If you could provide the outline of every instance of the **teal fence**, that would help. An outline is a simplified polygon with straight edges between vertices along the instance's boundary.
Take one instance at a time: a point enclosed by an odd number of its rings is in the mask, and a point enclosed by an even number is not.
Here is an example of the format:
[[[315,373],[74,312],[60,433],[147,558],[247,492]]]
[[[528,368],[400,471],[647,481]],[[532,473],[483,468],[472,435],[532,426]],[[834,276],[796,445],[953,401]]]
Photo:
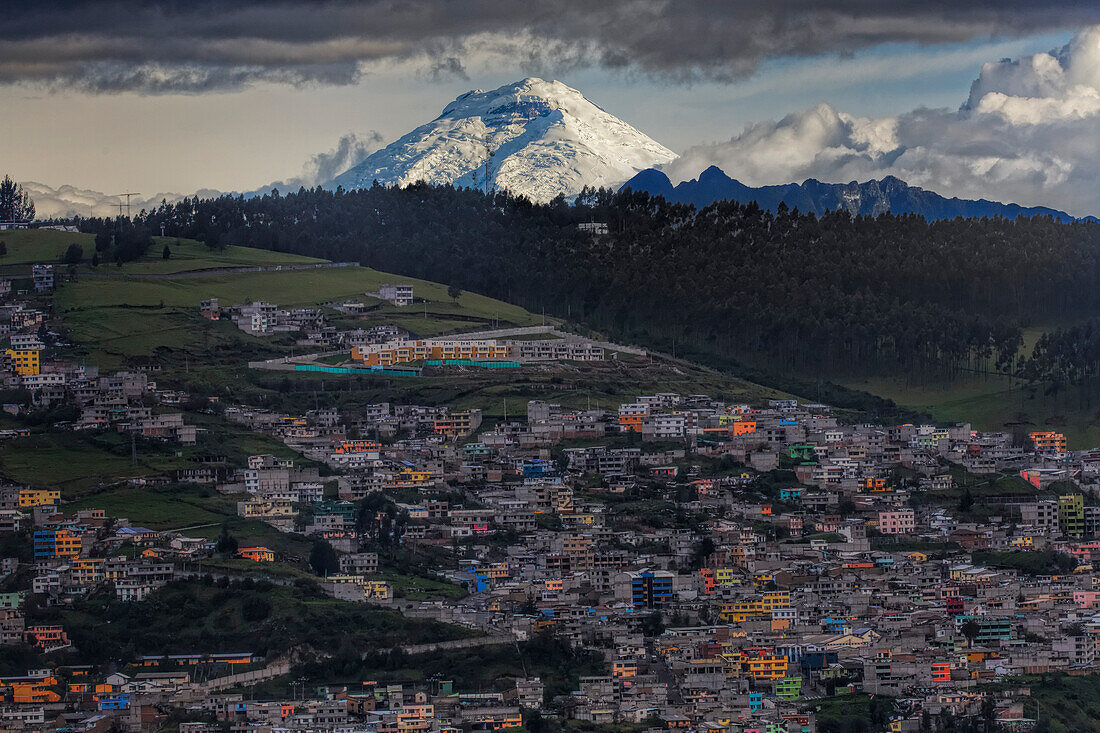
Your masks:
[[[422,363],[426,366],[469,366],[489,368],[517,368],[522,366],[520,362],[506,361],[488,361],[464,359],[441,359],[437,360],[426,360]]]
[[[396,369],[376,367],[343,367],[316,365],[294,365],[294,371],[317,372],[337,374],[370,375],[403,376],[420,376],[420,369]]]

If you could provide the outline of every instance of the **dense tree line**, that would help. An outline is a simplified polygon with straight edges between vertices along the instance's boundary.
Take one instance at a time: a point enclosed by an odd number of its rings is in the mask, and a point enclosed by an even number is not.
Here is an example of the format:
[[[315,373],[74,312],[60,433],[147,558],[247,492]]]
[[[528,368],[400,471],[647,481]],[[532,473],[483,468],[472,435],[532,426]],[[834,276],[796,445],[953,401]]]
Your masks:
[[[6,174],[0,182],[0,222],[23,222],[33,220],[35,216],[35,207],[33,201],[20,184],[13,180]]]
[[[139,219],[132,222],[124,217],[114,219],[82,219],[78,221],[81,231],[95,235],[94,263],[111,261],[119,264],[140,259],[153,245],[152,230]]]
[[[1047,384],[1052,393],[1070,386],[1084,386],[1090,392],[1100,385],[1100,321],[1090,319],[1082,323],[1068,327],[1055,329],[1042,334],[1037,341],[1030,358],[1020,360],[1020,374],[1032,381]]]
[[[441,281],[585,323],[620,339],[723,365],[739,362],[770,370],[829,376],[856,373],[922,372],[950,376],[967,369],[1016,371],[1022,325],[1084,318],[1100,305],[1100,224],[1060,224],[1050,219],[960,219],[930,223],[915,215],[852,216],[842,211],[819,216],[781,208],[774,214],[751,203],[719,202],[699,210],[639,192],[585,191],[572,206],[560,198],[543,206],[519,197],[416,184],[404,189],[374,188],[352,192],[315,189],[248,199],[235,195],[165,204],[136,218],[136,228],[147,231],[163,226],[168,235],[198,238],[215,247],[231,243],[357,262],[384,270]],[[611,233],[598,237],[577,230],[578,222],[606,221]]]

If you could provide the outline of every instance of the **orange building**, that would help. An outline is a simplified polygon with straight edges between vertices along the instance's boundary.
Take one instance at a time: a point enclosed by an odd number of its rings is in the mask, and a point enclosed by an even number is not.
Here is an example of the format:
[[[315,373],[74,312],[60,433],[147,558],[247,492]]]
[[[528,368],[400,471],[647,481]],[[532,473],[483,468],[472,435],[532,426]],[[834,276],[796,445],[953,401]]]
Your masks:
[[[860,488],[865,491],[882,492],[887,489],[887,483],[885,478],[877,477],[867,477],[860,480]]]
[[[54,535],[54,557],[76,558],[79,557],[83,548],[82,534],[64,529],[58,529]]]
[[[471,410],[451,412],[444,418],[434,420],[434,428],[435,432],[454,439],[470,435],[480,427],[482,420],[481,410],[475,409]]]
[[[716,584],[715,570],[711,568],[703,568],[698,571],[703,581],[704,593],[709,595],[714,593]]]
[[[274,562],[275,556],[273,551],[264,547],[249,547],[247,548],[242,548],[237,552],[237,556],[256,562]]]
[[[619,407],[618,414],[618,423],[623,431],[642,432],[644,423],[649,414],[649,410],[647,406],[643,404],[624,404]]]
[[[1033,432],[1028,435],[1033,444],[1036,451],[1042,452],[1065,453],[1067,449],[1067,440],[1064,434],[1053,432]]]
[[[734,437],[744,435],[751,434],[756,432],[756,421],[736,421],[732,423],[732,433]]]
[[[55,676],[46,676],[40,678],[36,677],[0,678],[0,689],[9,688],[12,692],[12,702],[16,704],[34,704],[51,703],[60,701],[60,694],[52,689],[58,684]]]
[[[34,626],[24,630],[24,639],[25,643],[35,645],[47,650],[62,648],[70,645],[67,635],[61,626]]]
[[[338,454],[354,454],[374,452],[381,450],[381,444],[373,441],[358,440],[356,441],[346,441],[342,443],[335,448],[334,452]]]
[[[612,663],[612,676],[615,678],[631,678],[637,676],[638,672],[638,665],[636,661],[621,660]]]

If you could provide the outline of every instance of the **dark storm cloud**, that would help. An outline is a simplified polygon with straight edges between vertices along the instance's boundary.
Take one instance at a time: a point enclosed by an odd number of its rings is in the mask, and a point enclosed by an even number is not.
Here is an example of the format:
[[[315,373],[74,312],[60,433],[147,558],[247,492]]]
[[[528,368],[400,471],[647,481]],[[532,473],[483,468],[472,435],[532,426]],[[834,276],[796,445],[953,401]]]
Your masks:
[[[1027,34],[1100,22],[1100,3],[1069,0],[974,0],[850,0],[371,0],[367,2],[250,0],[237,2],[116,0],[112,2],[9,0],[0,37],[0,83],[28,83],[93,91],[194,92],[236,88],[258,80],[295,84],[349,84],[371,65],[384,62],[413,62],[430,78],[462,76],[471,62],[507,63],[530,73],[597,66],[674,79],[734,79],[752,72],[763,59],[791,55],[844,54],[886,42],[942,43]]]

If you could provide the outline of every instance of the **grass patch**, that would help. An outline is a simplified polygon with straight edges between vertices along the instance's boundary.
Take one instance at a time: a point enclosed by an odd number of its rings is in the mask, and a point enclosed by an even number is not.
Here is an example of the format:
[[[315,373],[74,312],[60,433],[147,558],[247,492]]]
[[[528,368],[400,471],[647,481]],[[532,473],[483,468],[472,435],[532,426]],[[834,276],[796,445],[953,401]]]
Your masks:
[[[328,598],[307,583],[282,586],[260,583],[219,587],[196,582],[174,581],[142,603],[120,603],[107,593],[76,602],[71,609],[47,608],[36,613],[34,623],[63,623],[76,648],[75,657],[90,663],[133,659],[136,655],[195,652],[249,652],[272,657],[296,646],[308,645],[323,651],[336,652],[345,639],[361,652],[406,643],[420,643],[467,637],[471,632],[459,627],[435,622],[406,619],[397,612]]]
[[[845,694],[819,700],[815,700],[810,708],[815,712],[818,733],[848,733],[852,731],[884,730],[894,706],[893,699],[881,696],[871,696],[864,694]]]
[[[458,599],[468,594],[462,586],[436,579],[403,574],[390,571],[384,571],[373,577],[388,581],[392,584],[395,595],[414,601],[419,601],[437,598]]]
[[[203,506],[203,497],[177,487],[165,489],[159,488],[122,487],[87,496],[72,504],[65,507],[66,511],[76,511],[82,509],[103,509],[109,517],[126,517],[133,523],[157,530],[174,529],[206,523],[220,524],[225,518],[224,514]]]
[[[131,445],[129,436],[115,432],[46,432],[0,443],[0,473],[14,482],[60,489],[64,499],[77,499],[125,479],[148,477],[195,466],[191,458],[201,455],[224,456],[228,465],[242,465],[248,456],[264,453],[295,459],[303,466],[310,463],[281,443],[270,438],[221,421],[213,416],[183,412],[185,422],[205,429],[194,446],[182,446],[178,443],[139,439],[136,444],[137,462],[131,463]]]
[[[1043,551],[975,551],[972,555],[972,562],[976,565],[984,565],[1015,570],[1021,574],[1026,575],[1064,574],[1070,572],[1075,567],[1076,563],[1071,556],[1054,552],[1052,549]]]
[[[70,245],[75,243],[82,247],[84,254],[89,258],[94,250],[94,236],[90,234],[77,233],[49,230],[16,229],[0,231],[0,241],[6,242],[7,254],[0,257],[0,267],[19,264],[44,263],[56,263]]]
[[[915,383],[900,379],[873,379],[842,382],[844,386],[865,391],[895,401],[899,406],[929,414],[939,423],[970,422],[976,429],[990,431],[1010,430],[1014,425],[1023,424],[1027,430],[1056,430],[1066,434],[1070,449],[1080,449],[1100,444],[1100,404],[1093,404],[1070,392],[1056,395],[1045,394],[1043,390],[1025,385],[1018,380],[1000,375],[989,375],[982,377],[964,377],[950,383],[935,382]]]
[[[386,282],[412,281],[419,297],[429,298],[427,319],[417,313],[417,305],[403,310],[390,305],[380,306],[361,319],[336,319],[348,328],[390,323],[409,329],[422,336],[485,328],[492,319],[499,319],[501,326],[534,324],[541,319],[518,307],[472,293],[462,294],[457,303],[450,300],[443,285],[405,278],[361,267],[316,270],[227,273],[173,279],[141,280],[123,277],[81,279],[63,284],[55,294],[55,310],[81,357],[108,369],[121,368],[138,360],[161,362],[172,359],[176,367],[227,365],[242,367],[248,360],[263,360],[295,352],[293,335],[254,338],[227,321],[211,322],[198,315],[200,300],[216,296],[226,306],[260,299],[287,307],[314,306],[358,297]],[[192,265],[218,264],[195,259]]]
[[[144,447],[139,452],[136,464],[131,462],[128,437],[115,434],[101,434],[46,433],[0,443],[0,472],[14,482],[59,489],[68,497],[77,496],[93,488],[123,479],[156,475],[168,470],[188,466],[188,461],[167,451],[153,453]]]
[[[1012,678],[991,686],[983,686],[980,691],[1013,689],[1029,687],[1031,699],[1024,698],[1024,717],[1034,719],[1038,716],[1039,724],[1034,730],[1046,730],[1050,733],[1075,733],[1100,730],[1100,688],[1096,675],[1072,676],[1055,674]]]
[[[326,260],[294,254],[232,245],[219,250],[214,250],[195,240],[167,237],[153,237],[153,245],[141,259],[125,263],[120,267],[105,262],[97,269],[90,268],[90,261],[95,249],[95,237],[91,234],[40,229],[0,231],[0,241],[6,242],[8,254],[0,257],[0,268],[35,263],[57,263],[71,243],[79,244],[83,251],[84,262],[80,267],[80,271],[107,274],[168,274],[212,268],[320,263]],[[170,259],[164,261],[162,253],[165,245],[169,245]]]

